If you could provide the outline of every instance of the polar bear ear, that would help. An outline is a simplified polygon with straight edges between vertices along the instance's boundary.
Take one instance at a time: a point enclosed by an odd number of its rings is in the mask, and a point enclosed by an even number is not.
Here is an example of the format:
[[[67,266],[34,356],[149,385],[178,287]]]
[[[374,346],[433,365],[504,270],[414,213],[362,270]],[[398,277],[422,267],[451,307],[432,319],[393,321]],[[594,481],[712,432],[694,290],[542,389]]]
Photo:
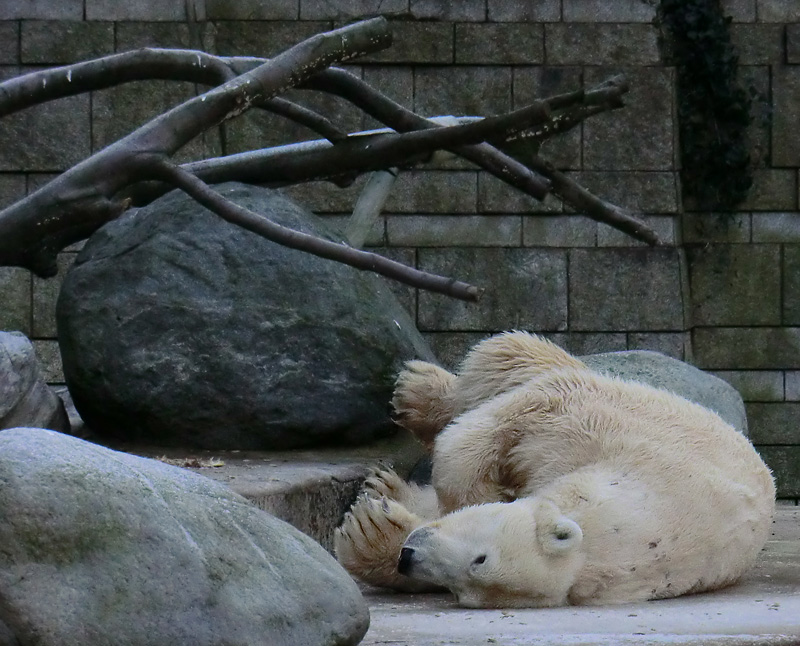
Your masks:
[[[537,537],[544,553],[555,555],[565,554],[575,549],[581,544],[583,536],[581,528],[576,522],[561,514],[557,506],[544,500],[535,511],[536,529]]]

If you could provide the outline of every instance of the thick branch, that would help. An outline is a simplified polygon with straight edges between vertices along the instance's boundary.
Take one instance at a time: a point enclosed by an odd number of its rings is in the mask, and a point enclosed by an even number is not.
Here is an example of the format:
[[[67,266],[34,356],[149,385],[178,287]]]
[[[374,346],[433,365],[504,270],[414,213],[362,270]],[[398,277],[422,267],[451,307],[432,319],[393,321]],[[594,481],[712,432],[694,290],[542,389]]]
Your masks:
[[[412,286],[469,301],[477,301],[483,290],[471,285],[448,278],[423,272],[373,253],[366,252],[284,227],[226,199],[195,176],[172,164],[161,163],[154,170],[159,178],[182,190],[199,203],[227,221],[282,245],[343,263],[359,269],[371,271]]]

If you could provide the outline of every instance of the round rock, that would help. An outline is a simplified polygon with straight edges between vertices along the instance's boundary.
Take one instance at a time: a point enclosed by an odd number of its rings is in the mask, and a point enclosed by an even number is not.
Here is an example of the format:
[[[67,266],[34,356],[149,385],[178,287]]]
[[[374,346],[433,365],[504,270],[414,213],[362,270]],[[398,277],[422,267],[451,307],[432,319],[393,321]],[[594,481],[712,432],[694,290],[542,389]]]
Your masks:
[[[360,642],[369,624],[369,612],[355,583],[326,550],[292,527],[253,506],[225,486],[203,476],[153,460],[120,453],[71,437],[45,430],[25,428],[0,432],[0,600],[0,636],[14,635],[2,643],[50,646],[272,646],[279,643],[301,646],[351,645]]]
[[[57,307],[58,332],[66,381],[78,412],[92,430],[101,435],[151,443],[211,449],[282,449],[328,444],[360,444],[395,432],[387,410],[395,377],[403,362],[411,358],[433,359],[429,348],[382,278],[335,262],[281,246],[220,219],[181,193],[174,192],[105,226],[91,237],[66,276]],[[270,189],[225,183],[215,188],[227,198],[290,228],[330,239],[337,239],[324,222]]]

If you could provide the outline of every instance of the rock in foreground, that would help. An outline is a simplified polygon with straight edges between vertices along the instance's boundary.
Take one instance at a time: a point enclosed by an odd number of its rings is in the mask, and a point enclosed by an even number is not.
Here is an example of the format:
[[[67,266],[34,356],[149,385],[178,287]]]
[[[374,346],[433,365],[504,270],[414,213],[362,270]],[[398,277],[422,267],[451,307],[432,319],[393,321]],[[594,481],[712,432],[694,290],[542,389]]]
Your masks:
[[[120,453],[51,431],[24,428],[0,432],[0,628],[0,637],[12,633],[16,641],[4,642],[48,646],[271,646],[282,644],[317,646],[357,644],[368,628],[368,611],[354,582],[325,550],[289,525],[256,508],[224,486],[202,476],[155,461]]]
[[[361,444],[395,431],[387,411],[395,376],[405,359],[432,359],[429,348],[384,281],[369,273],[276,244],[222,220],[179,192],[175,192],[109,223],[91,237],[65,279],[57,307],[58,332],[66,380],[78,412],[92,430],[101,435],[165,445],[214,449],[281,449],[328,444]],[[321,220],[271,190],[226,183],[215,188],[227,198],[288,227],[330,238],[334,237]]]

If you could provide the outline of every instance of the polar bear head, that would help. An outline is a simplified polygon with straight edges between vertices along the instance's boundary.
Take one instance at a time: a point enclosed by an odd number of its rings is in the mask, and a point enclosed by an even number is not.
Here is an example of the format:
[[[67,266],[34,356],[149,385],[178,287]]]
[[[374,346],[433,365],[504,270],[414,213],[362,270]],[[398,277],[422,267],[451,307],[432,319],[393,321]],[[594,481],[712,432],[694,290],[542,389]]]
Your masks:
[[[562,514],[554,503],[528,498],[509,503],[491,503],[465,508],[419,528],[409,535],[400,554],[398,572],[412,578],[444,586],[454,593],[460,605],[477,608],[498,607],[539,607],[563,605],[584,559],[581,548],[583,536],[580,526]]]

